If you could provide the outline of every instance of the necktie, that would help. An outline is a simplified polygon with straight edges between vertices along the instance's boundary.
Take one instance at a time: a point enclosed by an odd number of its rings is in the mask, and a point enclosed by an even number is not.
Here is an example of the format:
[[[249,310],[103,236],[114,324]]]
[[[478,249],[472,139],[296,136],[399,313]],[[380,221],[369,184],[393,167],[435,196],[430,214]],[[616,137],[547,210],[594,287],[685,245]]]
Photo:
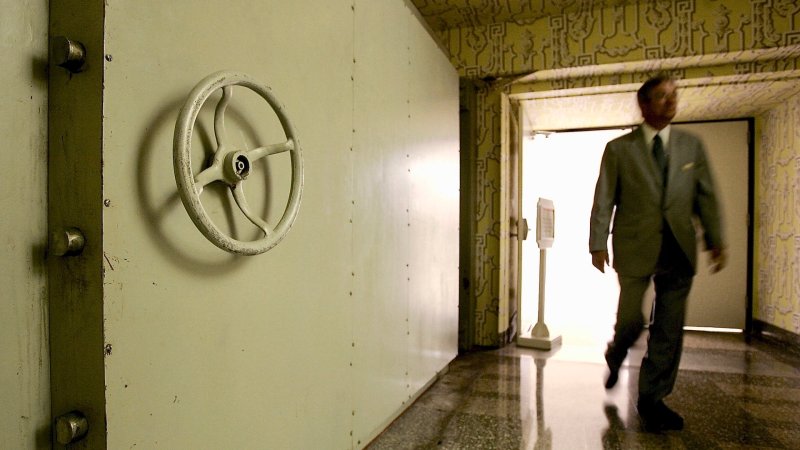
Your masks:
[[[663,178],[663,182],[666,186],[667,176],[667,161],[666,156],[664,152],[662,139],[657,133],[653,140],[653,155],[661,171]]]

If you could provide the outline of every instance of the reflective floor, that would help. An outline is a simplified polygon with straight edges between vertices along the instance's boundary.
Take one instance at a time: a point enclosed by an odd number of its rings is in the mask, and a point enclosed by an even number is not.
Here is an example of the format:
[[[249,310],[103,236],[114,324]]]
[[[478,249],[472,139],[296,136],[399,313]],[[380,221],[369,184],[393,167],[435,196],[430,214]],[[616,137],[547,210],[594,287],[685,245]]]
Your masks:
[[[603,386],[606,369],[603,358],[603,347],[580,347],[564,345],[550,352],[542,352],[510,345],[504,349],[464,354],[455,359],[447,372],[367,448],[372,449],[747,449],[800,449],[800,356],[756,340],[747,343],[740,334],[688,333],[675,391],[665,401],[685,417],[685,430],[657,434],[644,432],[635,409],[638,369],[645,346],[643,339],[633,349],[621,371],[618,386],[607,392]]]

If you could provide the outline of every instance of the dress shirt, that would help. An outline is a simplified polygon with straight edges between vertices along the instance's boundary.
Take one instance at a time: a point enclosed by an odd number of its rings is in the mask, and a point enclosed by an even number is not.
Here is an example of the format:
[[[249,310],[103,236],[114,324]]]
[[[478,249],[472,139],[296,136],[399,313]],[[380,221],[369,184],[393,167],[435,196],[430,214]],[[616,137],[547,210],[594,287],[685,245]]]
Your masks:
[[[646,143],[647,143],[649,151],[652,152],[653,146],[653,140],[657,133],[660,136],[662,141],[665,157],[669,158],[668,147],[671,125],[667,125],[666,127],[659,131],[654,128],[645,122],[642,123],[642,128]]]

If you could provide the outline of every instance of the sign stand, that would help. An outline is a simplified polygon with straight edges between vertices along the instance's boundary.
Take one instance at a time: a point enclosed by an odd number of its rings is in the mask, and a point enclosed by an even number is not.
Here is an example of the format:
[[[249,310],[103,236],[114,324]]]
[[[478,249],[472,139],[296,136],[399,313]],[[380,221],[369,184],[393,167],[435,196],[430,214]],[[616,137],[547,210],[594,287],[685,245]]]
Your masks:
[[[551,337],[547,326],[544,320],[546,267],[546,249],[551,247],[554,239],[554,221],[555,213],[553,201],[540,198],[537,204],[537,243],[540,249],[539,291],[538,314],[538,319],[536,324],[524,334],[520,334],[517,340],[517,345],[543,350],[548,350],[561,345],[561,336]]]

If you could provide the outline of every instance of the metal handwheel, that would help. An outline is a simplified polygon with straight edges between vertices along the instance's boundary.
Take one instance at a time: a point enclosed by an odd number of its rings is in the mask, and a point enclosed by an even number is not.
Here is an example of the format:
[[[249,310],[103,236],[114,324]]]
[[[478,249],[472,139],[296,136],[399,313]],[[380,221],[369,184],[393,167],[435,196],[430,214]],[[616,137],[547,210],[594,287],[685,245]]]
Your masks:
[[[198,83],[190,93],[179,115],[175,128],[173,148],[173,161],[175,178],[182,202],[192,220],[202,234],[217,247],[232,253],[247,255],[261,254],[271,249],[283,239],[295,221],[300,205],[303,186],[303,164],[300,146],[297,141],[295,131],[281,104],[272,94],[270,88],[257,82],[246,74],[228,71],[222,71],[210,75]],[[267,101],[278,117],[286,137],[285,142],[262,146],[249,150],[241,150],[232,145],[227,136],[224,123],[225,110],[230,102],[234,85],[243,86],[255,92]],[[256,161],[267,156],[290,151],[292,174],[291,189],[287,206],[277,225],[273,228],[262,218],[254,215],[246,200],[243,190],[243,183],[250,173]],[[225,234],[211,221],[200,200],[200,196],[205,186],[214,182],[222,182],[229,186],[238,206],[247,218],[264,233],[263,238],[253,241],[240,241]],[[201,108],[210,95],[218,89],[222,89],[222,96],[215,110],[214,127],[217,148],[211,166],[194,176],[191,161],[191,142],[195,122]]]

